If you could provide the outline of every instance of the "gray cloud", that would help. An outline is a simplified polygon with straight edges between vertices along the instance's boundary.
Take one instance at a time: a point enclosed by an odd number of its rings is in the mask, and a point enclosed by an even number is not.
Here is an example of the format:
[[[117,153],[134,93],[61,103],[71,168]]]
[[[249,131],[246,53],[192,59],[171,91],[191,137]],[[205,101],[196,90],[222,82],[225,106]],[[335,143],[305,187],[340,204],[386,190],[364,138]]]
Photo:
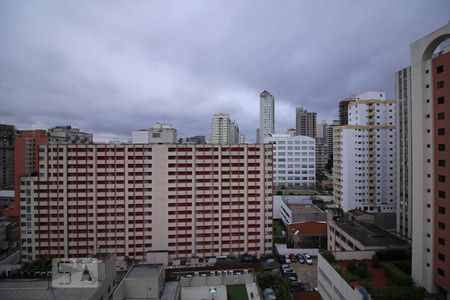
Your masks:
[[[332,120],[337,117],[337,102],[347,96],[367,90],[383,90],[393,98],[394,72],[409,64],[409,45],[418,38],[442,26],[448,21],[449,1],[354,1],[337,1],[245,1],[238,3],[203,1],[135,1],[131,2],[91,1],[64,2],[60,1],[1,1],[0,9],[0,122],[15,124],[18,128],[46,127],[62,124],[70,124],[95,133],[101,139],[117,138],[126,139],[134,129],[146,128],[156,121],[169,121],[177,127],[181,136],[200,134],[209,135],[210,117],[217,112],[229,112],[249,140],[253,140],[258,123],[259,93],[264,89],[270,90],[276,97],[277,132],[295,126],[295,106],[301,106],[318,113],[318,119]]]

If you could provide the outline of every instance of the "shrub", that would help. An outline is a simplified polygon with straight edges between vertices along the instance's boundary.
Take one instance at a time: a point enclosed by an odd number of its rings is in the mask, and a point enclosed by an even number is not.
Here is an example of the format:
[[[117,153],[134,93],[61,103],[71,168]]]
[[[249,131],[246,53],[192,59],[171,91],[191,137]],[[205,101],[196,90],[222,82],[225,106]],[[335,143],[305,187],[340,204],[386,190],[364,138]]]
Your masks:
[[[364,279],[368,278],[369,274],[367,267],[366,268],[360,267],[358,267],[357,271],[357,275],[360,277]]]
[[[365,269],[367,270],[368,268],[368,266],[366,262],[365,261],[361,261],[360,263],[359,261],[358,268]]]
[[[335,262],[335,258],[333,254],[331,252],[327,251],[322,251],[321,254],[323,258],[327,260],[330,264],[333,264]]]
[[[380,261],[389,260],[403,260],[410,259],[411,257],[411,252],[409,251],[404,250],[400,249],[391,249],[387,250],[380,250],[376,251],[376,254],[375,254]]]
[[[356,268],[355,263],[353,260],[347,262],[347,267],[348,271],[352,272],[352,273],[354,272]]]
[[[381,265],[377,255],[375,253],[372,257],[372,264],[374,268],[378,268],[382,266]]]
[[[408,286],[406,287],[412,286],[413,282],[412,278],[408,275],[403,272],[393,264],[385,264],[384,267],[384,272],[385,276],[389,279],[392,284],[400,286]]]

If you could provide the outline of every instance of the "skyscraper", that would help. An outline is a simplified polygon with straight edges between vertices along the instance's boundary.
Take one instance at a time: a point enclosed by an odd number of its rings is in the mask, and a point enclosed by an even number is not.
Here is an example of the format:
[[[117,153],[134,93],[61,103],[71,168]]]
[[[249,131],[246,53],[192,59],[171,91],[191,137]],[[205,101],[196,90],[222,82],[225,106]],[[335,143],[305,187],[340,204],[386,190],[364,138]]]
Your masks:
[[[314,138],[316,138],[316,112],[309,112],[301,107],[300,108],[296,108],[296,135],[300,135],[307,136]]]
[[[259,142],[262,143],[264,142],[264,138],[275,132],[275,112],[274,97],[271,93],[266,90],[260,93],[260,117],[259,138]]]
[[[369,211],[396,212],[396,198],[395,155],[396,151],[395,142],[395,101],[385,99],[385,94],[381,92],[367,92],[358,96],[356,101],[350,103],[348,112],[349,116],[349,125],[334,127],[334,155],[333,174],[334,196],[335,202],[341,206],[344,211],[355,209]]]
[[[430,292],[439,292],[450,298],[450,188],[450,55],[449,48],[438,46],[450,37],[450,24],[448,24],[411,44],[411,114],[407,114],[407,130],[411,132],[411,139],[407,142],[411,155],[411,162],[407,174],[403,172],[404,180],[413,180],[409,184],[411,190],[408,192],[412,210],[410,214],[412,219],[412,277],[414,281]]]

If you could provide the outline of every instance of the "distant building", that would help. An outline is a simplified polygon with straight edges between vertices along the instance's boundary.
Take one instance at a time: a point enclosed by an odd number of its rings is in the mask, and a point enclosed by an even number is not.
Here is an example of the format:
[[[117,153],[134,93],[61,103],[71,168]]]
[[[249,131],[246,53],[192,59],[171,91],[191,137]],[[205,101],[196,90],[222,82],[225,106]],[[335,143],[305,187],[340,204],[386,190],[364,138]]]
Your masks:
[[[266,137],[275,132],[275,106],[274,97],[271,93],[266,90],[260,93],[260,116],[259,139],[259,143],[263,143],[265,138]]]
[[[326,138],[326,133],[328,125],[325,120],[320,121],[322,122],[316,124],[316,138]]]
[[[321,137],[322,138],[317,138],[315,139],[316,143],[315,153],[316,157],[316,173],[317,175],[326,170],[326,166],[328,161],[328,153],[327,148],[328,150],[328,145],[326,139]]]
[[[239,131],[239,127],[236,121],[232,120],[230,123],[230,139],[229,143],[232,144],[239,144],[239,139],[240,135]]]
[[[12,190],[14,187],[14,142],[16,131],[14,126],[8,125],[0,124],[0,190],[5,189]]]
[[[239,137],[239,142],[240,144],[244,144],[246,141],[245,140],[245,136],[242,134],[240,134]]]
[[[81,132],[80,129],[74,128],[70,126],[57,126],[47,130],[49,144],[93,144],[93,134],[89,133]]]
[[[356,101],[356,96],[350,96],[345,99],[339,102],[339,125],[348,125],[348,108],[350,103],[354,101]]]
[[[39,159],[40,155],[39,150],[39,146],[44,145],[48,145],[48,139],[46,131],[38,129],[38,130],[22,130],[17,133],[14,144],[14,178],[15,196],[14,207],[9,209],[4,209],[4,215],[18,218],[20,214],[20,184],[21,176],[27,176],[38,173],[40,168]]]
[[[194,136],[186,138],[186,140],[185,142],[189,144],[204,144],[206,143],[206,139],[205,136],[201,135],[197,135],[199,136]]]
[[[384,92],[367,92],[357,96],[357,100],[350,103],[349,108],[349,125],[334,127],[333,175],[334,193],[335,202],[345,211],[356,208],[361,210],[385,212],[395,212],[397,207],[396,200],[396,149],[395,116],[396,112],[395,101],[386,100]]]
[[[14,207],[14,201],[15,195],[14,190],[0,190],[0,216],[4,215],[3,214],[3,210],[6,209]]]
[[[315,142],[314,138],[303,136],[296,136],[292,137],[288,134],[273,134],[270,136],[265,138],[264,142],[274,144],[274,184],[279,187],[310,186],[315,186]]]
[[[308,136],[314,138],[316,137],[316,112],[309,112],[300,107],[301,108],[296,108],[296,135]]]
[[[226,113],[217,113],[219,114],[214,114],[211,120],[211,137],[210,144],[239,144],[239,127],[236,121],[230,119],[230,115]]]
[[[150,144],[154,143],[173,144],[177,143],[177,131],[171,124],[165,123],[160,123],[156,122],[150,129],[145,129],[141,130],[133,131],[132,136],[132,143],[137,144]]]

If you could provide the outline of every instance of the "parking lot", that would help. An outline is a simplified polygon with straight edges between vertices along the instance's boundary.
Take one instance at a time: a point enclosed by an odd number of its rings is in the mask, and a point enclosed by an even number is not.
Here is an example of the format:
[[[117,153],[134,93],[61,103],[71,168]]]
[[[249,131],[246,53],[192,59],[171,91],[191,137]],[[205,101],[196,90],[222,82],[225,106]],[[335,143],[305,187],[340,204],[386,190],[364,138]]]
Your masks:
[[[312,288],[317,287],[317,259],[316,257],[312,257],[313,261],[313,265],[301,264],[297,262],[290,265],[293,267],[297,274],[300,280],[304,283],[309,283],[310,287]]]

